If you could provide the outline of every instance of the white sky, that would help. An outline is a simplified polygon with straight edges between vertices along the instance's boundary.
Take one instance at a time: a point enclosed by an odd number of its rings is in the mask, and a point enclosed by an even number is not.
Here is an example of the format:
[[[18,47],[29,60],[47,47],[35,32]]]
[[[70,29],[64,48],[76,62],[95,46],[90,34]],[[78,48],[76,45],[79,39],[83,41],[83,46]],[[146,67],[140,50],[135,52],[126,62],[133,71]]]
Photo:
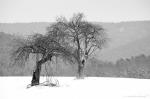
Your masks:
[[[41,22],[46,21],[50,22],[55,21],[56,17],[59,16],[65,16],[69,18],[74,14],[72,13],[82,12],[84,13],[87,20],[89,21],[108,22],[128,21],[141,20],[150,20],[150,0],[0,0],[0,22]]]

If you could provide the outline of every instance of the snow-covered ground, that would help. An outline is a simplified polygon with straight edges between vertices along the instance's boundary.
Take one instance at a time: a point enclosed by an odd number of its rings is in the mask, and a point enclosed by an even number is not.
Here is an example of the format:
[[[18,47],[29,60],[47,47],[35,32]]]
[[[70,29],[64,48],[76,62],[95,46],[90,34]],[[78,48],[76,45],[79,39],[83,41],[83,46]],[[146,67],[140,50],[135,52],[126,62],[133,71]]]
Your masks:
[[[78,80],[73,77],[58,77],[54,79],[58,79],[60,84],[60,87],[52,87],[44,86],[32,87],[28,89],[26,89],[27,85],[31,82],[31,77],[0,77],[0,99],[47,99],[150,99],[150,80],[148,79],[138,79],[118,78],[113,78],[93,77],[86,77],[88,78]],[[41,82],[45,80],[44,76],[41,80]]]

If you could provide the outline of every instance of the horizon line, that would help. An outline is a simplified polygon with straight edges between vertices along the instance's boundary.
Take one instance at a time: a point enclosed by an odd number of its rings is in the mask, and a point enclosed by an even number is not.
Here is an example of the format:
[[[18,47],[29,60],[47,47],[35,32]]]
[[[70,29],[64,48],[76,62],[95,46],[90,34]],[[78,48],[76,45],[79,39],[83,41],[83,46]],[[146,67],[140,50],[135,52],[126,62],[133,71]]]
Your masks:
[[[150,19],[146,20],[148,19],[144,20],[134,20],[120,21],[89,21],[87,22],[98,23],[96,22],[101,23],[117,23],[130,22],[137,22],[150,21]],[[28,23],[55,23],[57,21],[30,21],[32,22],[28,21],[30,22],[0,22],[0,24],[15,24]]]

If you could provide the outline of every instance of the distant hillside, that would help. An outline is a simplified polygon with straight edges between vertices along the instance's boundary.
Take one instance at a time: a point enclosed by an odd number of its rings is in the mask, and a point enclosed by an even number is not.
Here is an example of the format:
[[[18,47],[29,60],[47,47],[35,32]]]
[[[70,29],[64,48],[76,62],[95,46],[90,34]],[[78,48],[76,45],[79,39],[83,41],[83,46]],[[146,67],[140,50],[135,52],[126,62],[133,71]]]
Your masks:
[[[109,61],[115,61],[120,58],[125,58],[142,54],[144,53],[146,55],[150,55],[150,36],[150,21],[140,21],[136,22],[130,22],[112,23],[102,23],[102,25],[106,30],[108,34],[108,35],[111,40],[109,43],[109,44],[108,48],[106,48],[99,52],[98,57],[99,59]]]
[[[98,51],[99,59],[95,58],[97,57],[90,58],[86,65],[85,70],[85,74],[86,76],[111,77],[121,77],[140,78],[150,78],[150,55],[148,55],[150,48],[149,43],[150,39],[149,38],[148,34],[147,36],[140,39],[138,39],[132,42],[127,43],[126,45],[122,45],[122,46],[110,49],[106,49],[99,53]],[[27,76],[32,75],[34,69],[35,63],[35,59],[36,58],[31,55],[29,60],[26,64],[26,66],[21,66],[16,64],[14,65],[10,64],[12,61],[10,57],[12,52],[16,47],[12,46],[18,43],[16,42],[23,39],[17,37],[17,36],[0,32],[0,76]],[[46,64],[43,65],[41,75],[45,75],[46,74],[45,67],[46,65],[47,71],[48,71],[50,75],[57,76],[75,76],[77,73],[77,64],[64,64],[61,59],[58,59],[58,63],[56,64],[55,65],[55,61],[51,62],[50,65]],[[117,60],[118,61],[114,63],[110,62],[99,61],[100,57],[104,60],[111,59]],[[130,58],[128,56],[135,56]],[[117,58],[122,58],[118,60],[117,59]],[[144,54],[139,54],[142,53],[145,52]],[[124,58],[126,59],[121,59]]]
[[[3,32],[12,34],[25,35],[29,35],[33,33],[45,33],[46,27],[50,25],[50,23],[44,22],[37,23],[39,22],[35,23],[0,23],[0,32]]]
[[[134,56],[145,53],[147,55],[149,55],[150,53],[149,49],[150,43],[147,42],[149,42],[150,32],[150,21],[136,21],[134,22],[129,22],[111,23],[105,23],[95,22],[96,24],[100,24],[105,28],[108,35],[110,39],[109,46],[101,51],[98,52],[97,57],[102,60],[111,61],[115,61],[123,56],[124,58]],[[50,23],[44,22],[39,22],[35,23],[10,23],[12,24],[6,23],[0,23],[0,31],[12,34],[23,35],[30,35],[34,33],[45,33],[46,31],[46,27],[50,25]]]
[[[120,58],[130,58],[132,56],[138,56],[140,54],[150,55],[150,35],[147,35],[147,37],[144,37],[140,39],[138,39],[123,45],[121,45],[118,47],[111,49],[104,50],[97,55],[99,55],[99,59],[106,60],[106,62],[109,58],[111,61],[115,61],[119,59]]]
[[[7,71],[8,74],[9,72],[9,67],[8,69],[9,65],[10,60],[9,60],[12,48],[13,43],[10,42],[13,42],[13,38],[15,37],[9,34],[6,34],[2,32],[0,32],[0,75],[2,75]]]

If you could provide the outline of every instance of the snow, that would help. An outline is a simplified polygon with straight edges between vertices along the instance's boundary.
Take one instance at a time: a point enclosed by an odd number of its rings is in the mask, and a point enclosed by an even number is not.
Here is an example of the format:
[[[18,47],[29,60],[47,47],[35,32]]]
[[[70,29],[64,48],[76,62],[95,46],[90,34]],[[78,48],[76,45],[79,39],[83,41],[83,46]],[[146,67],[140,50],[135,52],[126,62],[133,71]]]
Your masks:
[[[148,79],[143,79],[115,78],[95,77],[86,77],[88,78],[78,80],[73,77],[56,77],[53,79],[55,79],[59,80],[60,86],[61,87],[55,87],[41,86],[35,87],[35,86],[28,89],[26,88],[27,86],[31,81],[31,77],[0,77],[0,99],[150,99],[150,80]],[[47,78],[43,77],[41,78],[41,82],[45,80]]]

